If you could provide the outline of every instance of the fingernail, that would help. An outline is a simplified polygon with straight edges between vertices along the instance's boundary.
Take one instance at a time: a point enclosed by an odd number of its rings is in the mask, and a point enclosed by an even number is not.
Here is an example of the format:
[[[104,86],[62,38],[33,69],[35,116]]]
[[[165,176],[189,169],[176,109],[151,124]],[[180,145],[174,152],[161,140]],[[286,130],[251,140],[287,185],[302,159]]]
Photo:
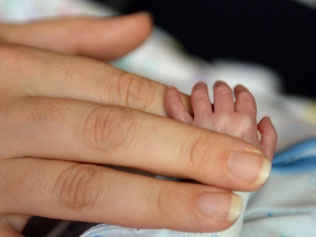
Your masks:
[[[271,168],[271,163],[265,156],[260,153],[241,151],[236,152],[232,152],[228,162],[228,166],[231,173],[235,177],[251,184],[261,185],[266,181],[269,176]]]
[[[239,217],[242,210],[243,204],[242,198],[240,196],[229,194],[211,192],[207,192],[202,194],[198,199],[197,204],[199,211],[202,215],[217,221],[223,221],[231,222]]]

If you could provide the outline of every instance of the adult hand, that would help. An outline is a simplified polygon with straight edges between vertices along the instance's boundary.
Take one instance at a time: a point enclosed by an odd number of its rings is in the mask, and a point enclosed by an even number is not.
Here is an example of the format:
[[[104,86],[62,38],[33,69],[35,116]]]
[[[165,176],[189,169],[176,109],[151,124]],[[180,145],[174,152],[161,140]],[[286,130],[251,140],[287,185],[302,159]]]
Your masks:
[[[69,19],[32,23],[21,25],[0,25],[0,121],[0,236],[19,236],[30,215],[61,219],[104,223],[141,228],[166,228],[187,231],[218,231],[228,228],[236,219],[241,208],[240,198],[227,190],[256,190],[265,182],[269,171],[261,168],[264,156],[256,147],[234,138],[187,125],[167,118],[162,99],[167,86],[117,69],[99,60],[70,54],[80,54],[101,59],[112,59],[127,53],[145,40],[151,29],[150,17],[143,13],[108,19]],[[168,176],[192,179],[201,183],[183,183],[157,179],[100,166],[104,164],[128,167]],[[190,109],[188,96],[181,95],[186,108]],[[28,46],[36,46],[50,51]]]

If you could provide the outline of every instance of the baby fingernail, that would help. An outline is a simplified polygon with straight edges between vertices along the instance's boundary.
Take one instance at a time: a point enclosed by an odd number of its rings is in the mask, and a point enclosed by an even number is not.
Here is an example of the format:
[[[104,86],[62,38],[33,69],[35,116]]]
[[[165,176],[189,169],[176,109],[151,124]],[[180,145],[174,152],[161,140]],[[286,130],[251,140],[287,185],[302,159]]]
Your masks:
[[[228,162],[228,166],[231,173],[233,175],[237,178],[247,182],[259,185],[263,184],[269,176],[271,168],[271,162],[266,158],[262,154],[253,152],[237,151],[239,152],[232,152]]]
[[[223,222],[226,221],[231,222],[238,218],[242,210],[243,204],[242,198],[236,195],[220,193],[211,192],[207,192],[202,194],[198,199],[197,205],[200,212],[203,215],[214,220]]]

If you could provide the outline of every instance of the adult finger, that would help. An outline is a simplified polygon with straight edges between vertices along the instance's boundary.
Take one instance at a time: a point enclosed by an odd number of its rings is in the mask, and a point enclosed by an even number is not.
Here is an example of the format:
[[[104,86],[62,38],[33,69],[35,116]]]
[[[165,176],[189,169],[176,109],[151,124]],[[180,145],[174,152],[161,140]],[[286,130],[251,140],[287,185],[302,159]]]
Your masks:
[[[0,192],[7,194],[0,197],[0,206],[1,214],[16,213],[62,219],[103,223],[140,228],[165,228],[186,231],[218,231],[228,228],[240,214],[242,207],[242,199],[228,191],[199,184],[172,182],[124,172],[105,167],[71,162],[30,158],[18,158],[1,161],[0,172],[2,178],[0,182]]]
[[[38,21],[21,24],[0,24],[0,42],[14,43],[48,49],[59,52],[84,55],[104,60],[112,59],[120,57],[134,49],[144,42],[151,32],[152,26],[151,16],[147,13],[139,13],[130,15],[105,18],[73,17]]]
[[[169,119],[147,113],[116,106],[109,106],[92,103],[49,98],[23,98],[2,109],[5,115],[1,121],[1,130],[2,138],[0,146],[0,153],[3,158],[22,157],[28,156],[39,157],[123,166],[143,170],[157,174],[185,178],[190,178],[203,183],[234,190],[256,190],[266,181],[270,170],[270,163],[257,148],[238,139],[191,126]]]
[[[33,48],[13,45],[0,45],[0,74],[1,82],[0,89],[15,97],[26,96],[36,96],[65,98],[88,101],[104,104],[113,105],[118,105],[140,110],[156,114],[163,115],[167,115],[163,103],[164,93],[167,87],[157,82],[120,70],[105,63],[94,59],[84,57],[61,54]],[[190,112],[190,105],[188,96],[181,94],[181,99],[186,109]]]

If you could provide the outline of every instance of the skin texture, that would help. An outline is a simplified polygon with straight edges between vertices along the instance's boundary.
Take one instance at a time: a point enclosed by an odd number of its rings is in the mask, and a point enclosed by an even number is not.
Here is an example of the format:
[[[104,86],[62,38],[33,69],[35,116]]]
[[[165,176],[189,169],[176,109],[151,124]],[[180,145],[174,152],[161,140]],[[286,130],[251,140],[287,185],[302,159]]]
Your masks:
[[[180,95],[177,89],[173,87],[169,87],[166,91],[165,96],[165,106],[170,117],[179,121],[195,126],[217,132],[226,134],[243,140],[257,147],[271,160],[275,151],[277,139],[276,131],[269,117],[264,117],[257,125],[257,110],[255,100],[252,94],[243,85],[237,85],[234,90],[236,100],[234,102],[232,90],[226,83],[218,80],[214,85],[214,104],[211,103],[208,93],[206,84],[202,82],[197,83],[192,90],[191,98],[191,102],[193,110],[193,115],[186,111],[185,107],[180,99]],[[260,139],[258,136],[258,132],[260,132]]]
[[[33,215],[61,219],[105,223],[140,228],[166,228],[187,231],[211,232],[225,229],[232,225],[234,220],[227,218],[234,195],[230,190],[256,191],[262,184],[250,183],[230,174],[228,168],[228,157],[237,152],[243,152],[263,160],[264,156],[257,147],[238,139],[185,124],[168,118],[164,102],[166,86],[148,79],[116,69],[103,61],[122,56],[142,43],[149,35],[152,23],[149,14],[143,13],[107,19],[76,18],[35,22],[18,25],[0,24],[0,204],[0,236],[19,236],[29,217]],[[181,183],[153,178],[112,169],[103,165],[117,165],[159,174],[192,179],[200,183]],[[201,194],[206,201],[213,197],[212,203],[216,204],[222,200],[215,213],[205,216],[198,210]],[[182,93],[180,97],[184,108],[191,114],[190,98]],[[247,169],[259,174],[259,170],[245,165]],[[219,216],[223,217],[222,221],[214,220]]]

